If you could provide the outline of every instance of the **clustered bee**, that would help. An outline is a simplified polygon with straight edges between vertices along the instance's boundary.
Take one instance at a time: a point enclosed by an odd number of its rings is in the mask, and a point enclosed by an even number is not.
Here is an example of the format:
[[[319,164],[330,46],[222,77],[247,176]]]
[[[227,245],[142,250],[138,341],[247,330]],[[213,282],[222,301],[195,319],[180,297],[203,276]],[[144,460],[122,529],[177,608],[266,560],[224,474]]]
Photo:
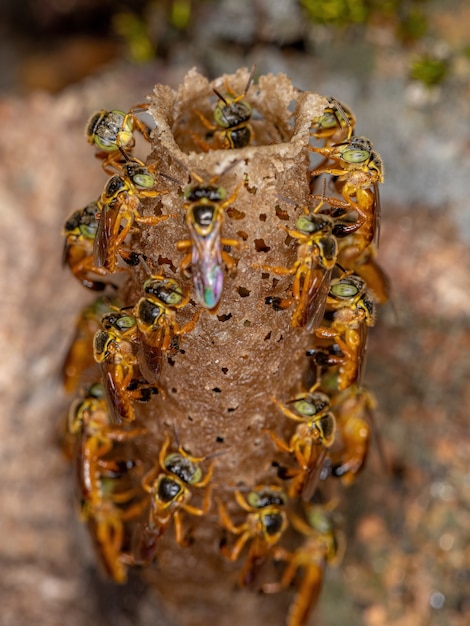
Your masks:
[[[240,194],[253,193],[243,173],[232,187],[218,183],[228,171],[243,171],[243,161],[237,151],[257,145],[250,95],[255,69],[250,70],[243,92],[237,93],[224,78],[225,93],[214,88],[213,123],[195,107],[190,112],[211,132],[204,138],[190,128],[189,133],[202,156],[217,150],[234,152],[232,163],[222,173],[183,171],[190,185],[174,178],[163,159],[141,161],[136,155],[135,130],[147,143],[152,141],[152,130],[138,117],[148,106],[139,104],[128,111],[100,111],[91,116],[86,128],[87,141],[97,147],[103,170],[110,175],[99,197],[71,215],[65,224],[63,262],[84,287],[102,293],[81,314],[63,366],[63,379],[66,392],[76,393],[64,428],[63,449],[74,462],[79,512],[93,539],[104,573],[119,584],[126,581],[128,567],[148,567],[157,561],[163,535],[174,536],[178,550],[192,544],[192,519],[218,518],[220,556],[240,565],[238,585],[269,595],[297,587],[287,618],[287,626],[305,626],[321,589],[326,565],[339,561],[342,535],[335,525],[335,501],[325,484],[350,485],[365,465],[373,427],[371,419],[376,400],[363,383],[368,330],[375,324],[376,303],[385,303],[391,294],[388,279],[376,260],[380,220],[379,184],[383,182],[383,162],[368,138],[354,135],[355,117],[348,107],[329,97],[321,115],[311,116],[309,144],[304,149],[309,161],[305,204],[277,194],[275,214],[292,222],[281,226],[292,261],[290,265],[245,262],[260,282],[272,276],[272,288],[258,301],[258,309],[285,319],[285,329],[304,333],[305,375],[294,394],[284,397],[274,389],[269,393],[272,422],[258,433],[270,452],[265,479],[249,485],[234,481],[227,492],[217,483],[218,453],[208,449],[196,457],[180,443],[181,432],[167,423],[159,429],[159,453],[151,460],[140,452],[141,442],[152,435],[145,421],[145,405],[166,400],[168,391],[161,382],[182,353],[189,336],[199,337],[203,346],[208,337],[198,335],[201,319],[228,320],[232,315],[217,313],[230,302],[228,294],[250,235],[239,229],[236,239],[225,232],[229,222],[242,218],[243,212],[234,208]],[[140,242],[151,233],[157,242],[162,231],[171,241],[174,258],[156,255],[150,259],[141,251]],[[277,580],[266,580],[263,571],[267,564],[275,564],[268,577],[277,573]],[[250,291],[237,290],[243,298]],[[158,138],[152,146],[158,152]]]

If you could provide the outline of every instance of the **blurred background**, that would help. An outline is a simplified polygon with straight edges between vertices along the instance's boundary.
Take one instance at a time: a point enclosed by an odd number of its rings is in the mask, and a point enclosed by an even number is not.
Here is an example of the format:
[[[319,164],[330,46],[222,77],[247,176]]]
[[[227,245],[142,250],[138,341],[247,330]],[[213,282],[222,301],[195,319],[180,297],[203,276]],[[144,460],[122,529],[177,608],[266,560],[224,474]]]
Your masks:
[[[341,566],[330,571],[312,624],[323,626],[463,626],[468,623],[470,576],[470,446],[468,410],[470,403],[470,204],[470,4],[462,0],[267,0],[25,0],[21,3],[1,0],[0,53],[2,68],[0,79],[0,292],[1,296],[0,353],[0,626],[164,625],[155,594],[134,577],[123,590],[105,582],[97,575],[88,541],[76,519],[70,468],[57,447],[58,426],[69,402],[60,386],[60,366],[81,307],[93,298],[60,266],[62,247],[61,229],[66,218],[98,195],[106,178],[85,139],[83,126],[96,109],[125,109],[144,100],[156,82],[176,87],[193,65],[210,78],[255,64],[257,74],[285,72],[297,87],[340,99],[357,114],[357,133],[370,137],[385,163],[385,182],[381,188],[383,220],[379,259],[393,283],[393,303],[382,307],[370,338],[366,383],[378,397],[377,425],[391,468],[386,473],[374,444],[366,470],[345,494],[341,506],[348,546]]]

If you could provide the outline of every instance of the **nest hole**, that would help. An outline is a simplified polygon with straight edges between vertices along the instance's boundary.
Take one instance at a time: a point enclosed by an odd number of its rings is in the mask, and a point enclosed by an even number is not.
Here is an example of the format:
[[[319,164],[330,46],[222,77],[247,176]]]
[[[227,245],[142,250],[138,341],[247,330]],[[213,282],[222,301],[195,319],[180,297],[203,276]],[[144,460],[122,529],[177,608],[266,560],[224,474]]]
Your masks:
[[[284,221],[288,221],[289,220],[289,216],[288,212],[282,209],[281,208],[278,204],[275,208],[275,213],[277,218]]]
[[[243,298],[247,297],[250,295],[251,291],[244,287],[240,286],[237,289],[238,294]]]
[[[262,252],[266,253],[270,251],[271,247],[266,244],[264,240],[265,239],[255,239],[254,242],[256,251],[258,252]]]
[[[237,209],[233,207],[229,207],[226,211],[227,214],[231,219],[236,220],[240,220],[245,218],[246,214],[246,213]]]

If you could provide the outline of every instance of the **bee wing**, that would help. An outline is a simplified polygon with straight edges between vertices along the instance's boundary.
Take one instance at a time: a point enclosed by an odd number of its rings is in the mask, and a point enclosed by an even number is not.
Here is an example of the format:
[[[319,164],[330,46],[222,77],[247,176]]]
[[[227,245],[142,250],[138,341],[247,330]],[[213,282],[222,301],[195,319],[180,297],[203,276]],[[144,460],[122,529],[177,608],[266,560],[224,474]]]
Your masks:
[[[108,205],[103,205],[98,225],[93,251],[94,259],[94,263],[97,268],[103,267],[111,271],[114,271],[112,255],[110,255],[113,238],[115,235],[119,213],[119,208],[112,208]]]
[[[62,367],[62,382],[67,393],[73,392],[78,386],[83,373],[95,364],[93,353],[90,347],[91,342],[90,337],[86,335],[78,329],[74,338],[64,359]],[[94,337],[91,333],[91,339]]]
[[[119,383],[116,379],[114,366],[106,361],[100,364],[102,372],[102,380],[106,399],[110,415],[110,420],[113,425],[117,425],[121,424],[123,420],[133,421],[134,415],[131,400],[126,397],[123,393]]]
[[[63,249],[62,254],[62,267],[64,267],[69,264],[71,245],[69,238],[70,237],[65,237]]]
[[[147,565],[151,563],[155,560],[159,544],[159,540],[168,526],[169,521],[165,523],[156,523],[153,521],[149,522],[139,522],[135,524],[132,539],[132,552],[134,556],[136,564]]]
[[[378,248],[380,240],[381,222],[381,205],[379,187],[378,183],[374,183],[374,188],[375,199],[373,211],[374,209],[374,242],[377,248]]]
[[[163,355],[163,346],[165,342],[165,327],[160,327],[149,333],[145,333],[138,329],[137,340],[137,354],[139,361],[139,368],[143,377],[147,382],[157,384],[160,377],[162,367]]]
[[[75,474],[75,484],[77,499],[80,504],[80,508],[82,508],[82,504],[90,498],[91,488],[91,482],[89,476],[90,465],[89,461],[86,457],[85,452],[87,436],[86,428],[82,426],[76,436],[74,450]]]
[[[364,324],[360,324],[358,331],[360,336],[360,342],[358,351],[357,362],[357,374],[356,381],[358,386],[361,387],[364,373],[365,369],[367,348],[367,343],[368,329],[367,325],[363,323]]]
[[[304,281],[299,302],[292,316],[292,326],[297,327],[304,327],[311,332],[315,331],[319,326],[323,318],[326,304],[326,300],[329,290],[332,273],[332,269],[314,268],[309,271]]]
[[[317,488],[322,475],[324,464],[326,457],[327,449],[321,445],[319,453],[318,451],[319,446],[314,444],[312,447],[312,455],[318,452],[315,457],[311,461],[311,465],[308,470],[302,489],[301,497],[304,502],[310,502]]]
[[[216,222],[210,233],[204,237],[200,237],[195,233],[191,231],[191,237],[193,245],[192,252],[192,263],[193,281],[197,299],[201,305],[210,310],[214,309],[221,299],[224,278],[223,271],[220,234],[220,223]]]

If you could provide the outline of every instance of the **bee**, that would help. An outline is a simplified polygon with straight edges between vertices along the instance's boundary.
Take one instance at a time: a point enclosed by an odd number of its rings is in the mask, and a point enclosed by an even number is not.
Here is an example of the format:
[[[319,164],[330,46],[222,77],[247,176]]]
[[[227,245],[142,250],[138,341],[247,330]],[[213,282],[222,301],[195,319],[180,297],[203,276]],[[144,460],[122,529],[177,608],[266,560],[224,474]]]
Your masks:
[[[186,545],[183,526],[183,512],[196,516],[203,516],[209,511],[211,503],[211,492],[210,483],[213,471],[213,463],[209,467],[205,475],[199,465],[209,457],[194,457],[189,454],[180,446],[175,453],[169,451],[171,440],[167,432],[158,459],[158,464],[149,471],[142,479],[142,488],[150,495],[150,508],[148,521],[142,528],[137,543],[135,564],[147,564],[153,561],[155,557],[159,539],[173,520],[176,542],[180,545]],[[189,504],[194,488],[202,489],[206,488],[201,509]]]
[[[109,498],[104,498],[100,504],[89,510],[87,522],[87,527],[93,542],[98,559],[106,576],[110,578],[117,584],[124,584],[127,580],[127,567],[124,559],[123,546],[125,538],[125,522],[136,516],[133,510],[129,513],[118,506]]]
[[[176,242],[177,249],[183,251],[189,248],[190,252],[182,259],[180,267],[182,272],[187,272],[189,267],[192,275],[196,298],[199,304],[214,313],[223,292],[224,274],[222,265],[223,261],[231,270],[235,263],[231,256],[223,250],[221,246],[230,246],[239,247],[240,243],[236,240],[221,238],[221,231],[224,219],[224,210],[236,199],[240,185],[235,190],[231,197],[227,198],[225,188],[213,186],[214,178],[206,185],[200,178],[195,176],[199,184],[188,187],[185,192],[186,223],[189,231],[190,239]]]
[[[197,311],[191,320],[180,328],[176,320],[176,311],[184,307],[189,301],[189,295],[185,293],[177,280],[163,276],[153,276],[144,283],[143,289],[145,295],[139,300],[134,309],[138,332],[137,337],[137,343],[140,354],[139,364],[142,374],[148,382],[157,383],[161,372],[163,355],[174,349],[175,339],[181,335],[192,331],[196,325],[201,312]]]
[[[295,454],[297,468],[283,468],[279,466],[279,476],[284,479],[293,478],[288,493],[290,498],[301,496],[304,501],[309,501],[312,497],[319,481],[328,449],[332,446],[335,439],[336,419],[330,408],[330,401],[327,395],[316,390],[317,383],[308,392],[300,394],[288,403],[292,408],[283,404],[273,397],[273,400],[286,417],[299,423],[288,443],[281,439],[273,431],[267,431],[279,451]]]
[[[258,570],[270,555],[282,536],[288,525],[287,518],[284,508],[287,500],[285,494],[281,488],[275,485],[267,486],[261,485],[253,488],[248,494],[246,499],[239,490],[235,491],[235,498],[240,507],[248,512],[245,522],[238,526],[234,525],[223,503],[219,502],[219,518],[221,526],[233,534],[239,535],[231,549],[224,542],[221,547],[222,554],[232,561],[236,561],[239,557],[245,544],[250,541],[247,558],[240,574],[240,586],[246,586],[253,582]]]
[[[95,145],[99,150],[96,156],[104,158],[102,166],[107,173],[111,173],[108,168],[112,164],[118,162],[122,157],[122,150],[127,151],[132,150],[135,144],[134,130],[139,131],[146,140],[150,142],[150,129],[140,120],[133,113],[148,107],[145,105],[138,105],[131,108],[128,113],[118,110],[100,110],[94,113],[90,118],[87,123],[85,131],[88,142]]]
[[[63,233],[65,239],[62,258],[63,266],[67,265],[73,274],[85,287],[97,291],[103,291],[107,286],[106,282],[99,281],[94,277],[90,277],[90,274],[107,275],[108,271],[104,268],[95,266],[93,256],[94,243],[98,228],[98,216],[101,210],[98,202],[93,201],[81,210],[77,210],[69,217],[64,226]]]
[[[76,467],[76,482],[80,504],[81,519],[86,522],[103,568],[108,576],[118,583],[125,583],[127,576],[121,553],[124,539],[124,522],[138,515],[139,507],[132,504],[124,509],[119,505],[126,505],[140,492],[134,488],[116,490],[126,473],[136,466],[136,462],[104,458],[113,450],[116,443],[128,441],[146,433],[146,428],[135,428],[131,430],[119,430],[113,426],[107,404],[105,391],[101,383],[95,383],[83,389],[81,397],[73,404],[69,413],[67,433],[69,443],[73,449]]]
[[[354,236],[350,236],[350,242],[346,241],[343,246],[341,241],[339,242],[340,252],[338,259],[341,266],[346,270],[358,275],[365,280],[376,301],[381,304],[385,304],[391,298],[391,285],[389,277],[376,260],[376,249],[374,244],[369,245],[360,255],[356,255],[356,248],[354,242]]]
[[[100,199],[101,212],[94,244],[94,263],[96,267],[103,268],[109,272],[115,272],[117,263],[117,254],[135,222],[139,224],[156,225],[174,215],[148,216],[141,216],[138,212],[140,205],[140,198],[155,197],[164,193],[153,188],[155,184],[155,178],[149,169],[139,162],[133,161],[122,166],[125,171],[125,176],[114,175],[107,181]]]
[[[338,366],[337,387],[339,391],[343,391],[356,382],[360,383],[365,357],[368,327],[373,326],[375,319],[375,304],[370,291],[362,278],[355,274],[332,280],[327,300],[327,308],[326,319],[330,318],[330,326],[321,326],[315,330],[315,334],[318,338],[334,340],[328,348],[315,348],[306,352],[307,356],[313,356],[317,365],[321,367]]]
[[[73,392],[77,387],[84,372],[95,364],[93,353],[93,340],[95,333],[100,329],[102,317],[118,307],[118,299],[100,296],[90,305],[85,307],[82,311],[76,323],[75,333],[64,361],[62,372],[62,379],[65,390],[69,393]]]
[[[116,461],[102,459],[112,451],[115,443],[127,441],[147,433],[146,428],[135,428],[131,430],[119,430],[112,423],[109,409],[106,400],[105,389],[101,383],[93,383],[83,390],[80,398],[73,403],[69,412],[67,432],[69,439],[73,439],[75,451],[74,455],[77,464],[76,481],[79,488],[82,515],[86,519],[88,508],[93,508],[101,503],[103,499],[103,492],[101,482],[103,472],[109,472],[111,477],[118,468]]]
[[[252,143],[254,135],[253,128],[249,122],[252,116],[252,108],[248,102],[244,99],[248,91],[252,81],[254,73],[254,67],[250,73],[246,86],[242,94],[238,94],[231,89],[226,78],[224,82],[226,93],[223,95],[215,89],[213,90],[219,100],[214,109],[214,117],[215,125],[205,118],[202,113],[195,111],[198,116],[205,127],[214,132],[217,146],[226,149],[237,149],[246,147]],[[210,150],[211,146],[194,135],[193,135],[198,144],[205,150]]]
[[[351,110],[334,98],[328,98],[328,105],[323,111],[321,115],[313,118],[311,128],[311,135],[317,139],[323,139],[326,146],[349,140],[354,130],[356,120]]]
[[[295,274],[292,289],[293,301],[297,305],[292,315],[291,326],[296,327],[304,327],[310,331],[315,330],[322,320],[329,287],[333,269],[336,263],[337,253],[337,239],[333,236],[334,220],[330,217],[317,212],[323,203],[322,200],[311,214],[306,207],[304,211],[306,215],[301,215],[296,222],[296,230],[286,228],[287,233],[299,242],[297,253],[297,259],[290,268],[275,266],[261,265],[262,269],[280,275]],[[286,309],[292,301],[269,297],[264,301],[278,309]]]
[[[352,385],[335,399],[335,407],[339,436],[339,446],[333,452],[331,456],[333,475],[340,478],[343,484],[348,485],[352,483],[357,475],[362,469],[367,457],[371,433],[371,413],[377,404],[371,393],[364,388],[357,385]]]
[[[158,389],[135,377],[138,371],[138,360],[134,353],[134,347],[137,335],[137,325],[135,317],[125,310],[106,314],[101,321],[102,329],[96,332],[93,344],[95,361],[100,365],[106,397],[111,413],[113,424],[120,424],[123,420],[132,422],[135,418],[133,400],[144,402],[149,401],[152,394],[158,393]]]
[[[354,244],[359,250],[358,254],[364,250],[374,241],[378,245],[380,234],[380,201],[378,183],[383,183],[383,164],[380,155],[372,149],[372,144],[367,138],[354,136],[340,144],[324,147],[309,147],[312,151],[317,152],[333,161],[333,165],[322,165],[312,171],[310,175],[314,177],[324,174],[330,174],[338,177],[337,185],[344,200],[343,204],[337,199],[336,205],[341,206],[347,211],[354,210],[358,216],[354,222],[347,221],[335,225],[335,235],[343,237],[355,232]],[[334,199],[328,199],[332,204]]]
[[[303,519],[292,513],[289,518],[294,528],[306,537],[304,543],[292,553],[282,547],[277,547],[273,555],[275,560],[283,561],[287,563],[280,582],[264,584],[262,588],[264,593],[276,593],[291,586],[298,569],[302,569],[303,573],[297,593],[288,612],[287,626],[306,626],[311,612],[316,603],[322,587],[326,565],[330,563],[335,564],[339,559],[339,544],[330,511],[325,506],[310,504],[306,510],[307,522]]]

